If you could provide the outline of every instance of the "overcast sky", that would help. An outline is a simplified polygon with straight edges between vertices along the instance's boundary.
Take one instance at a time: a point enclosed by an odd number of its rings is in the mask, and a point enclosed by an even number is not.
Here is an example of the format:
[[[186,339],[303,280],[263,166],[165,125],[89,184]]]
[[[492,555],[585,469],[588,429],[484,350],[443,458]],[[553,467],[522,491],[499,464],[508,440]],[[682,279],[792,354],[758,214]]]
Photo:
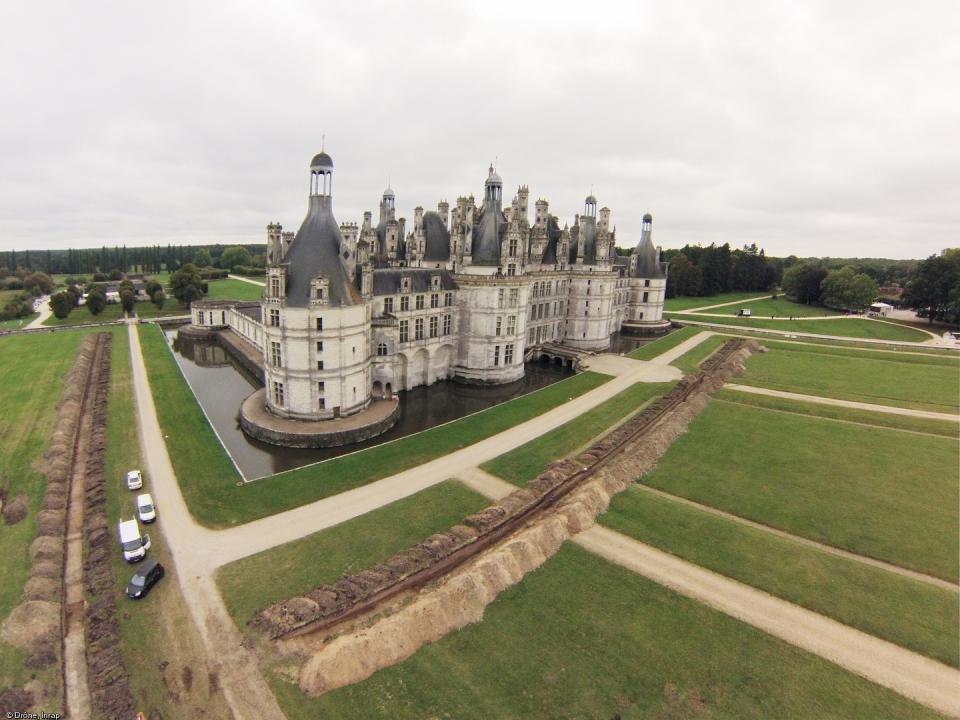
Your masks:
[[[912,2],[554,2],[265,2],[94,2],[5,2],[0,62],[0,250],[147,244],[265,242],[265,225],[274,219],[295,230],[305,214],[309,163],[324,135],[335,164],[334,207],[338,221],[360,221],[364,209],[375,210],[389,176],[402,216],[470,192],[480,197],[488,165],[496,157],[507,201],[524,182],[534,199],[545,196],[562,222],[572,222],[590,188],[611,210],[621,247],[636,244],[643,212],[652,212],[657,245],[757,242],[773,255],[924,257],[960,241],[960,4],[953,0]]]

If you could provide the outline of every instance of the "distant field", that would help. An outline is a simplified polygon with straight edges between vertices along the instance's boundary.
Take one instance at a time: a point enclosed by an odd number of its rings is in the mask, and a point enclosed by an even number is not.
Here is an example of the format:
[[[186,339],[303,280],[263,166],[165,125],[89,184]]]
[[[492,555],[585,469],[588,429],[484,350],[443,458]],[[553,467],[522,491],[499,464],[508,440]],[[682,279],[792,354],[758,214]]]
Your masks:
[[[836,556],[713,515],[634,487],[614,498],[609,511],[600,518],[602,524],[679,557],[738,580],[859,629],[956,667],[960,661],[956,639],[960,630],[960,599],[956,593],[929,585],[884,570]]]
[[[278,670],[268,675],[289,720],[332,718],[340,720],[454,718],[458,720],[519,719],[641,718],[670,720],[720,718],[755,720],[783,717],[786,707],[792,720],[875,720],[879,718],[933,718],[937,715],[897,695],[692,600],[683,597],[567,543],[546,564],[500,595],[487,609],[483,619],[424,647],[403,663],[380,671],[367,680],[311,699]]]
[[[676,329],[672,331],[665,336],[659,339],[641,346],[627,353],[627,357],[638,360],[651,360],[660,355],[675,347],[688,339],[702,331],[698,328],[690,327]]]
[[[239,628],[243,629],[259,610],[271,603],[305,592],[322,584],[335,582],[344,574],[357,572],[389,558],[394,554],[460,522],[464,517],[489,505],[490,501],[456,481],[448,481],[353,519],[295,541],[231,563],[217,570],[217,581],[228,610]]]
[[[239,478],[197,404],[158,328],[141,326],[139,330],[152,390],[161,425],[168,436],[168,447],[183,491],[194,517],[208,526],[223,527],[250,521],[345,491],[418,465],[496,434],[535,417],[608,381],[610,376],[589,372],[584,372],[528,394],[441,426],[335,459],[289,471],[237,487],[235,483]]]
[[[906,433],[895,430],[833,422],[728,403],[712,403],[673,445],[654,471],[641,482],[804,537],[954,581],[958,579],[958,475],[960,468],[954,439]]]
[[[833,352],[817,353],[805,348],[798,351],[789,346],[778,345],[766,353],[753,355],[746,363],[746,374],[736,379],[737,383],[800,393],[885,405],[893,405],[940,412],[956,412],[960,403],[960,374],[956,364],[945,359],[875,353],[868,356],[842,355]],[[910,357],[905,363],[901,357]]]
[[[566,456],[591,443],[593,438],[617,425],[628,416],[638,411],[652,400],[668,392],[674,383],[659,383],[655,384],[637,383],[571,421],[529,442],[482,465],[483,469],[512,483],[523,486],[540,474],[549,463]]]
[[[262,296],[264,288],[244,281],[229,278],[208,282],[208,292],[204,299],[213,300],[241,300],[248,301],[259,300]]]
[[[753,316],[758,318],[771,317],[818,317],[843,315],[843,313],[820,306],[797,303],[783,296],[778,296],[775,300],[769,297],[761,300],[719,308],[711,312],[734,315],[741,309],[750,308]]]
[[[878,339],[917,343],[930,339],[929,335],[902,325],[862,318],[821,320],[793,320],[785,319],[775,320],[760,318],[717,317],[709,315],[675,315],[676,320],[681,322],[686,320],[745,328],[761,328],[800,333],[809,333],[856,338]]]
[[[757,292],[740,292],[724,293],[713,296],[705,297],[678,297],[665,299],[665,310],[669,311],[686,310],[704,307],[741,300],[746,300],[757,297],[770,297],[772,293]]]

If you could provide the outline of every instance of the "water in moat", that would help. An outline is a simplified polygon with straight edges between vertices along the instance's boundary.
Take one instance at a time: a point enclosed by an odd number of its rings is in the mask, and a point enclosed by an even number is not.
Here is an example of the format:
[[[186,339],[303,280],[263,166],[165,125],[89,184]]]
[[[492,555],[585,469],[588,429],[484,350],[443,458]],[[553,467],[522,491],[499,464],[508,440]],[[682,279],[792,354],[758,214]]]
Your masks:
[[[551,365],[527,363],[523,380],[502,386],[475,386],[445,381],[399,393],[401,414],[397,424],[383,435],[364,442],[336,448],[310,450],[278,447],[250,439],[241,431],[238,415],[241,402],[260,385],[215,342],[177,339],[177,329],[166,331],[167,341],[173,349],[175,358],[191,386],[204,411],[246,479],[258,478],[387,442],[465,416],[549,385],[571,375],[573,371]]]

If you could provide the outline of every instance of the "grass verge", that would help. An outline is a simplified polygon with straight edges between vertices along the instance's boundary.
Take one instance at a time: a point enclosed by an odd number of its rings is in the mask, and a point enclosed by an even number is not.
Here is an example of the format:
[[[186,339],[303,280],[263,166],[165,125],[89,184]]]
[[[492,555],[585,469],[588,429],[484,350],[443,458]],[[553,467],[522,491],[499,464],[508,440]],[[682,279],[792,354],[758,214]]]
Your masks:
[[[715,312],[735,316],[740,309],[750,309],[753,317],[758,319],[774,317],[786,318],[791,317],[822,317],[841,316],[843,313],[820,306],[797,303],[783,296],[779,296],[775,299],[769,297],[756,301],[752,301],[717,309]]]
[[[711,296],[687,297],[689,296],[669,298],[665,300],[665,311],[691,310],[737,301],[743,301],[758,297],[769,298],[773,293],[755,292],[739,292],[723,293]]]
[[[497,457],[481,466],[484,470],[519,486],[524,486],[539,475],[549,463],[570,454],[591,443],[593,439],[641,409],[651,401],[669,391],[674,383],[637,383],[575,419],[511,451]]]
[[[409,497],[322,531],[223,566],[217,572],[217,582],[227,608],[237,626],[242,629],[260,609],[271,603],[337,580],[343,575],[363,570],[422,540],[459,522],[466,516],[491,504],[487,499],[456,481],[446,481]]]
[[[639,347],[629,352],[626,356],[638,360],[650,360],[664,353],[697,334],[701,331],[699,328],[688,327],[678,329],[671,332],[662,338]]]
[[[644,483],[792,533],[953,581],[958,580],[958,490],[956,479],[960,471],[955,442],[951,438],[918,435],[885,428],[858,426],[728,403],[713,403],[690,425],[689,432],[677,440]]]
[[[335,459],[285,472],[237,487],[239,477],[212,431],[180,372],[159,328],[140,326],[140,336],[160,423],[165,433],[172,461],[188,505],[197,521],[212,527],[230,526],[273,514],[351,489],[419,465],[504,431],[541,414],[608,381],[610,376],[589,372],[581,373],[531,393],[441,426]]]
[[[608,512],[601,516],[601,524],[706,568],[738,580],[843,623],[956,667],[960,661],[956,639],[960,630],[960,600],[957,593],[817,550],[664,498],[635,487],[615,497]]]
[[[408,718],[455,718],[462,720],[497,718],[656,718],[667,720],[697,717],[747,720],[783,717],[786,707],[793,720],[873,720],[877,718],[934,718],[938,715],[825,661],[598,558],[576,546],[567,543],[547,563],[504,592],[487,608],[484,619],[425,647],[403,663],[380,671],[365,681],[311,699],[278,672],[267,675],[288,718],[295,720],[323,717],[404,720]]]
[[[714,335],[704,340],[672,362],[671,365],[677,367],[685,373],[693,373],[699,370],[701,363],[711,355],[730,338],[722,335]]]

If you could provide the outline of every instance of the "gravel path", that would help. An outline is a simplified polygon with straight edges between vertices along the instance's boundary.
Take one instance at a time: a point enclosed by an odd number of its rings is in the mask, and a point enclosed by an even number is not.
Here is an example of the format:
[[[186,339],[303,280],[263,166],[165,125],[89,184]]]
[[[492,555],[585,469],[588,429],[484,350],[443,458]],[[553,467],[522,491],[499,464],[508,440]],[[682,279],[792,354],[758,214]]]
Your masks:
[[[26,325],[23,329],[34,329],[43,327],[43,322],[52,315],[52,311],[49,305],[50,296],[48,294],[37,299],[34,306],[39,313],[39,316]]]
[[[943,413],[867,403],[782,391],[759,387],[727,383],[723,388],[748,393],[776,397],[813,403],[864,410],[883,413],[946,421],[960,422],[960,414]]]
[[[940,663],[713,572],[704,569],[603,527],[594,526],[576,536],[573,541],[591,552],[807,651],[813,653],[850,671],[951,717],[960,717],[960,672]]]
[[[771,293],[766,294],[744,299],[715,304],[682,310],[668,311],[677,314],[687,314],[698,313],[705,310],[741,304],[770,299]]]
[[[251,284],[261,287],[265,287],[265,283],[241,276],[232,274],[228,274],[228,277],[232,279],[237,280]]]

